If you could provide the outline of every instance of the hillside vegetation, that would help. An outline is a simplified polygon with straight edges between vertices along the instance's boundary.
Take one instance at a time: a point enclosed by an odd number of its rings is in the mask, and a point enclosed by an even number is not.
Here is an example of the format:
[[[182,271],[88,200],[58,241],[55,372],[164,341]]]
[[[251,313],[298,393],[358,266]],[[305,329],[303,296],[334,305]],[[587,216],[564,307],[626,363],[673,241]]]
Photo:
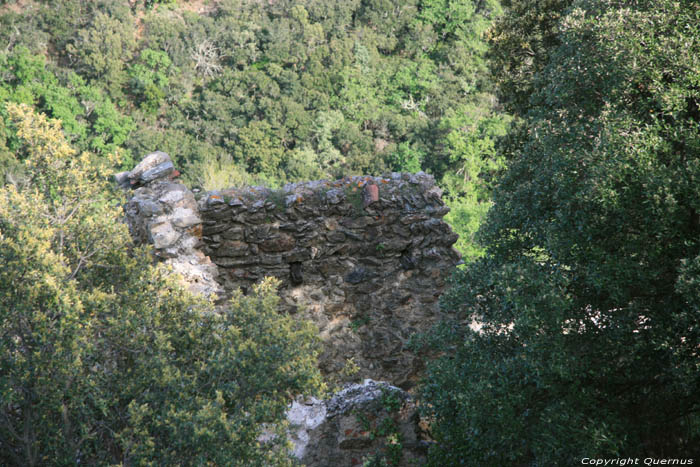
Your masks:
[[[466,265],[456,272],[441,307],[453,318],[415,341],[432,355],[419,396],[435,442],[429,451],[429,465],[519,466],[578,465],[583,458],[687,459],[700,454],[700,6],[696,0],[214,0],[208,1],[0,0],[0,348],[0,463],[10,465],[290,465],[282,433],[266,446],[257,442],[262,422],[279,422],[291,394],[321,392],[312,328],[277,314],[273,282],[264,282],[252,296],[236,296],[227,315],[212,313],[211,305],[180,291],[161,269],[149,265],[147,252],[133,247],[120,217],[120,196],[106,180],[114,170],[131,169],[143,155],[157,149],[171,154],[188,185],[210,189],[259,183],[274,187],[293,181],[401,171],[432,173],[443,189]]]
[[[504,134],[509,117],[498,110],[486,64],[486,30],[501,9],[497,1],[387,0],[330,2],[322,0],[260,2],[249,0],[146,2],[72,0],[61,1],[20,1],[0,7],[0,44],[6,44],[0,55],[0,101],[23,102],[61,121],[68,140],[79,150],[88,150],[100,156],[119,150],[122,155],[122,168],[128,171],[141,156],[156,149],[170,153],[189,184],[211,189],[248,184],[282,185],[287,182],[365,174],[378,175],[393,171],[430,171],[447,190],[454,211],[449,219],[464,238],[458,245],[469,258],[480,254],[471,239],[488,206],[489,188],[488,176],[502,165],[494,150],[495,137]],[[4,117],[0,129],[0,165],[12,175],[15,154],[22,156],[20,143]]]

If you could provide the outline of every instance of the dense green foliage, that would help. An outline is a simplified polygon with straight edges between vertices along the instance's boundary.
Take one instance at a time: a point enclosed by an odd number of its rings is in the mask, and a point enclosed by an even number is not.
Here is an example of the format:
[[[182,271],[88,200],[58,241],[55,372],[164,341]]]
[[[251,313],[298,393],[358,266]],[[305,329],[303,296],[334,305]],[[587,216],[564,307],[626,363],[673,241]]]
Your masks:
[[[207,188],[258,183],[276,186],[291,181],[367,173],[426,170],[436,176],[452,209],[447,218],[460,235],[458,246],[472,264],[456,273],[442,306],[454,316],[423,341],[437,354],[422,387],[422,406],[433,422],[432,465],[536,466],[577,464],[582,457],[693,456],[700,447],[700,5],[694,0],[297,0],[142,1],[26,0],[0,3],[0,171],[0,259],[0,462],[9,464],[200,463],[253,465],[287,463],[282,435],[259,447],[260,423],[279,420],[289,393],[319,389],[310,329],[275,314],[274,286],[267,281],[250,297],[235,297],[228,314],[217,314],[187,294],[164,271],[147,265],[146,253],[131,246],[104,175],[106,167],[118,165],[108,154],[118,153],[126,170],[143,154],[158,149],[171,153],[187,182]],[[62,131],[25,107],[5,103],[25,104],[61,121]]]
[[[130,169],[143,154],[158,149],[171,153],[188,183],[208,188],[255,183],[277,186],[289,181],[391,171],[431,171],[441,182],[454,209],[449,219],[462,234],[461,247],[469,259],[482,254],[472,238],[490,203],[491,177],[503,164],[494,151],[496,137],[505,133],[510,117],[498,111],[485,59],[487,29],[501,8],[496,0],[355,0],[334,3],[315,0],[264,2],[244,0],[200,1],[23,0],[0,3],[0,213],[0,397],[0,463],[9,465],[82,464],[164,464],[270,465],[288,462],[282,433],[265,445],[257,445],[262,422],[278,422],[290,394],[319,389],[311,329],[276,314],[273,286],[266,282],[251,297],[234,297],[229,313],[218,314],[188,295],[162,269],[151,267],[147,252],[132,247],[119,216],[120,197],[109,188],[108,168]],[[24,104],[60,122],[60,126],[15,104]]]
[[[521,119],[504,143],[502,153],[510,162],[495,191],[494,205],[480,234],[487,254],[456,277],[442,304],[456,314],[457,321],[444,324],[433,338],[433,345],[447,354],[432,364],[422,391],[432,416],[437,444],[431,455],[433,465],[576,465],[584,457],[687,457],[700,454],[700,292],[698,276],[700,261],[700,5],[696,1],[646,0],[589,0],[538,2],[511,0],[494,32],[494,61],[504,86],[504,100]],[[519,49],[531,52],[532,61],[520,64]],[[478,333],[465,326],[474,318],[482,326]]]
[[[312,0],[262,2],[250,0],[189,1],[23,0],[20,7],[0,7],[0,43],[8,45],[0,53],[0,100],[30,104],[51,117],[60,119],[73,145],[102,155],[122,147],[123,170],[131,168],[135,159],[158,148],[172,155],[187,182],[210,189],[252,183],[278,186],[287,182],[350,175],[423,170],[434,174],[450,195],[446,198],[456,211],[449,219],[463,236],[459,246],[469,259],[481,254],[472,237],[490,203],[489,175],[502,165],[493,150],[494,137],[503,134],[510,119],[497,108],[486,61],[487,31],[500,9],[498,0],[350,0],[343,2]],[[6,166],[18,143],[2,117],[0,123],[0,163]]]
[[[65,141],[58,122],[50,121],[25,106],[9,105],[8,113],[27,158],[24,181],[0,188],[0,386],[0,464],[23,466],[54,465],[291,465],[280,422],[291,395],[316,392],[321,386],[316,360],[315,334],[308,324],[278,314],[274,280],[263,281],[249,297],[235,296],[227,308],[214,312],[211,305],[184,292],[180,283],[162,268],[152,266],[149,251],[133,248],[116,195],[110,191],[103,165],[94,165],[87,154],[78,155]],[[258,442],[264,423],[277,422],[278,436],[265,444]]]

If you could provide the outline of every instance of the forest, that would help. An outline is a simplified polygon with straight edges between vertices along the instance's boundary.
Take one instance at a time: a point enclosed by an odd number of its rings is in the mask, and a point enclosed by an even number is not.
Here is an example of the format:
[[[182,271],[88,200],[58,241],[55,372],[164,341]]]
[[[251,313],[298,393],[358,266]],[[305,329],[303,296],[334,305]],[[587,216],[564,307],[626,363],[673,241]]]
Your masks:
[[[415,340],[416,351],[433,355],[417,394],[432,437],[428,465],[505,466],[579,465],[582,458],[692,459],[700,454],[700,4],[695,0],[57,0],[0,0],[0,351],[0,465],[292,465],[281,427],[273,442],[259,444],[260,427],[281,420],[290,394],[323,394],[326,389],[315,363],[319,348],[311,325],[277,313],[276,281],[266,279],[251,294],[234,296],[229,314],[210,313],[211,304],[178,288],[172,278],[149,260],[148,248],[134,246],[122,218],[123,195],[109,177],[155,149],[170,153],[188,186],[207,190],[252,184],[275,188],[297,181],[423,171],[433,175],[442,189],[464,264],[455,270],[440,306],[451,318]]]

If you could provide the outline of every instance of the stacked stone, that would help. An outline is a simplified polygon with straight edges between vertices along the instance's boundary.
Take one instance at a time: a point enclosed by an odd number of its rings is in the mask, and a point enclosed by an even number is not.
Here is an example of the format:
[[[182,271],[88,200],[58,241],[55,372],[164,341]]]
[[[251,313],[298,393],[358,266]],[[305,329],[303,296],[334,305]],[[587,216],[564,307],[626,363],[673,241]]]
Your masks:
[[[199,199],[199,208],[203,221],[204,251],[219,268],[219,281],[228,292],[240,287],[245,291],[265,276],[275,276],[282,281],[281,295],[287,312],[300,311],[319,326],[322,337],[328,344],[321,358],[322,371],[339,374],[350,357],[361,368],[357,376],[388,380],[404,387],[411,387],[422,364],[404,347],[413,332],[426,329],[438,316],[437,300],[443,288],[445,277],[460,259],[452,246],[458,238],[441,218],[449,211],[441,199],[441,191],[430,174],[394,174],[384,177],[351,177],[335,181],[319,181],[288,185],[277,191],[256,187],[207,193]]]
[[[153,245],[155,255],[169,265],[185,279],[187,285],[193,292],[209,295],[213,294],[217,296],[223,292],[216,280],[218,269],[201,250],[202,222],[193,193],[183,185],[173,180],[179,175],[167,154],[159,151],[150,154],[131,171],[119,173],[115,177],[117,182],[124,188],[132,188],[125,210],[132,237],[139,243]]]
[[[444,286],[444,280],[460,257],[451,247],[458,238],[441,218],[448,212],[433,178],[425,174],[394,174],[384,177],[352,177],[334,181],[319,181],[289,185],[278,191],[258,187],[203,193],[197,202],[194,193],[175,180],[178,175],[167,153],[151,153],[131,171],[115,175],[118,183],[128,191],[127,220],[136,243],[152,244],[155,256],[181,274],[191,291],[224,297],[240,287],[245,291],[266,275],[280,278],[284,311],[315,321],[326,348],[320,360],[321,369],[335,381],[365,378],[384,379],[407,390],[418,377],[423,364],[405,345],[413,333],[428,329],[438,317],[437,300]],[[369,380],[350,386],[327,400],[296,401],[288,411],[295,456],[307,465],[359,465],[371,455],[386,451],[389,439],[379,424],[389,419],[403,443],[397,465],[412,465],[423,460],[426,444],[420,440],[416,407],[409,395],[394,386]],[[387,394],[400,403],[400,410],[388,410],[383,401]],[[350,361],[359,368],[353,376],[346,366]]]
[[[397,387],[368,379],[361,383],[350,385],[335,394],[328,400],[295,400],[287,412],[287,419],[290,424],[290,439],[293,444],[293,454],[307,467],[345,466],[359,466],[375,455],[387,457],[387,445],[392,443],[390,431],[398,435],[400,446],[391,465],[423,465],[429,444],[420,427],[416,404],[411,396]],[[394,401],[394,406],[387,404],[388,397]],[[393,430],[385,430],[390,426]]]

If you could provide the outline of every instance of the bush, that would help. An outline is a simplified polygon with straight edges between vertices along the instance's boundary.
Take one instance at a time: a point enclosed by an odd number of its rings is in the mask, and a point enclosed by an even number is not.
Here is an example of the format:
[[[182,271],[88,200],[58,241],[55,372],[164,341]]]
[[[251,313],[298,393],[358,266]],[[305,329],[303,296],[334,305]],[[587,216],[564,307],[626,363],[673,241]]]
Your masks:
[[[26,183],[0,188],[0,336],[0,462],[4,465],[64,465],[68,464],[175,465],[267,465],[290,464],[280,421],[292,394],[315,392],[321,385],[315,359],[317,347],[311,326],[278,314],[274,280],[263,281],[247,298],[237,294],[225,309],[213,309],[210,303],[186,293],[178,279],[161,267],[154,267],[147,249],[133,247],[115,194],[110,191],[104,168],[93,165],[88,154],[77,155],[66,142],[56,121],[50,121],[25,106],[11,105],[7,108],[28,151]],[[278,423],[278,436],[263,446],[259,441],[263,423]]]

